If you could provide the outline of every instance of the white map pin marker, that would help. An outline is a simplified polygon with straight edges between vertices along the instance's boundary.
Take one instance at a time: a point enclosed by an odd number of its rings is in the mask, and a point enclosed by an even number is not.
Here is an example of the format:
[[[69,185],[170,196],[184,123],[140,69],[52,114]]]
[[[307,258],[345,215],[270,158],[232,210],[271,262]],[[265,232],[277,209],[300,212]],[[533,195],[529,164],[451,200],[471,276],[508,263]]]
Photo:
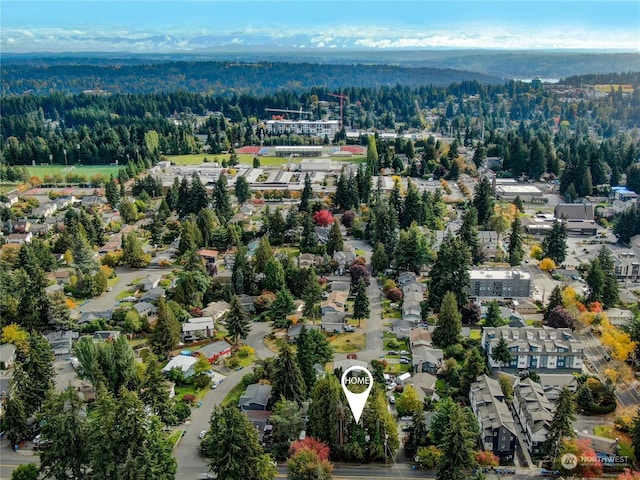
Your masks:
[[[358,423],[373,385],[373,377],[369,370],[360,366],[352,366],[343,372],[341,383],[342,387],[355,420]],[[346,379],[348,384],[359,385],[368,385],[365,391],[358,393],[353,393],[347,389]],[[368,379],[360,376],[355,376],[347,378],[348,373],[353,371],[363,371],[368,377]]]

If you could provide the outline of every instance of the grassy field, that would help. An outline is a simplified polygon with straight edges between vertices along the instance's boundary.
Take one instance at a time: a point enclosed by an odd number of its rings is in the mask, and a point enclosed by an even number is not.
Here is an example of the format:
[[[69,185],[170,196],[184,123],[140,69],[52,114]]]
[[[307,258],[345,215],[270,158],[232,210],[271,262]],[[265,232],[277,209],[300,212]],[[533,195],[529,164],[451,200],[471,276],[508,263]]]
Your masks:
[[[477,330],[475,329],[470,331],[470,338],[473,339],[480,340],[482,336],[482,334],[481,330]]]
[[[237,405],[240,398],[242,394],[246,389],[242,382],[240,382],[235,386],[233,387],[225,397],[221,404],[222,406],[231,405]]]
[[[364,333],[344,333],[336,336],[330,343],[336,353],[348,353],[361,351],[366,346],[366,337]]]
[[[37,176],[43,179],[45,175],[50,175],[58,173],[64,177],[66,174],[71,173],[77,175],[85,175],[89,180],[93,175],[100,174],[108,178],[111,175],[117,176],[119,167],[115,166],[102,165],[100,166],[82,166],[76,167],[74,166],[66,167],[62,165],[55,165],[51,166],[47,165],[39,165],[35,166],[26,166],[30,176]]]

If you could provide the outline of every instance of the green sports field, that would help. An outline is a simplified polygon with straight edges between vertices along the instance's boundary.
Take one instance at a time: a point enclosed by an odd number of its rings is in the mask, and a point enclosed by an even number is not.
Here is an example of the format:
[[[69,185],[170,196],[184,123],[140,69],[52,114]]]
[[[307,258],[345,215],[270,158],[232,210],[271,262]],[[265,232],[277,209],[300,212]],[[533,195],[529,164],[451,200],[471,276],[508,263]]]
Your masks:
[[[50,166],[38,165],[36,166],[26,166],[30,176],[36,176],[42,179],[47,175],[57,174],[61,174],[63,177],[70,173],[76,175],[85,175],[89,180],[93,175],[100,174],[107,177],[111,175],[117,176],[119,167],[115,166],[102,165],[100,166],[74,166],[66,167],[62,165],[56,165]]]
[[[226,154],[201,154],[179,155],[168,155],[166,158],[177,165],[198,165],[204,163],[205,158],[210,162],[216,162],[220,163],[224,160],[229,160],[230,155]],[[280,166],[290,162],[288,157],[271,157],[261,156],[259,158],[261,166]],[[359,155],[347,158],[331,158],[334,161],[349,163],[364,163],[367,157]],[[247,154],[237,154],[239,163],[252,165],[255,155]],[[292,163],[299,163],[302,158],[294,158]]]

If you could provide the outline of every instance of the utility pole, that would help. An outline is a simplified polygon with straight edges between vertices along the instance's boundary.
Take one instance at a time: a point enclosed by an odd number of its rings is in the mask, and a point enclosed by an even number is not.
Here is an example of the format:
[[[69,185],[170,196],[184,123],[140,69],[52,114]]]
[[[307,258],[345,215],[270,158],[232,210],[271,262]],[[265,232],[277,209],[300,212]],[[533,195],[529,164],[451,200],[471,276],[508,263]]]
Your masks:
[[[341,131],[344,127],[343,108],[343,100],[348,100],[348,97],[342,94],[343,93],[336,94],[332,93],[328,93],[329,96],[335,97],[340,99],[340,129]]]

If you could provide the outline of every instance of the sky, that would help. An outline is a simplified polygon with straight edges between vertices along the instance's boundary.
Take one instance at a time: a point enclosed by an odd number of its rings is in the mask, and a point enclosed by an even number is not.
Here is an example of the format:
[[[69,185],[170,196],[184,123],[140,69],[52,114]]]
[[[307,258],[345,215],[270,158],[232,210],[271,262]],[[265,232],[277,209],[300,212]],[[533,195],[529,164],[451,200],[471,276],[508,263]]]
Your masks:
[[[383,49],[472,48],[516,50],[521,49],[564,49],[640,51],[640,2],[636,0],[613,1],[601,0],[566,1],[560,0],[439,1],[423,0],[315,0],[279,1],[209,0],[191,1],[159,0],[61,1],[1,0],[0,5],[0,51],[7,53],[43,52],[128,52],[153,53],[195,52],[228,46],[298,49]]]

